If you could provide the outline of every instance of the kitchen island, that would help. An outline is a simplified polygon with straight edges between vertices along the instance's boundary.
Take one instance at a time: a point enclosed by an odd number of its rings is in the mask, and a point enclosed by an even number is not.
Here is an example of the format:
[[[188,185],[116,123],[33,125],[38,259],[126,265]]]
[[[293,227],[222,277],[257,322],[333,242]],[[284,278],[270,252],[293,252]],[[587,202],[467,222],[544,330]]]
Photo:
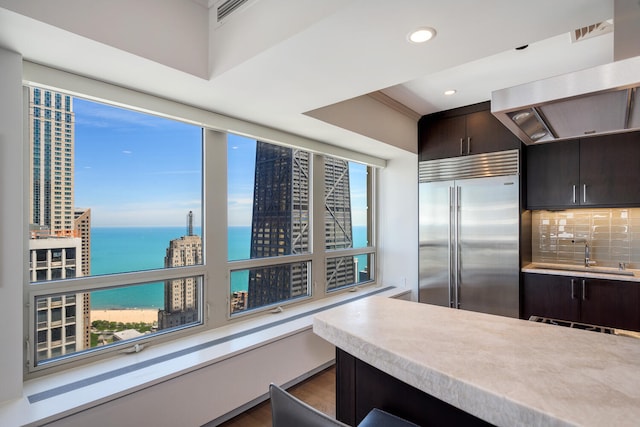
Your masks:
[[[370,297],[323,312],[314,318],[314,332],[337,347],[337,397],[338,419],[351,411],[358,388],[358,372],[340,365],[352,359],[424,395],[425,399],[437,400],[482,422],[500,426],[637,425],[640,418],[640,339],[618,336],[430,305],[379,297]],[[376,381],[368,381],[365,394],[376,394]],[[344,380],[355,382],[355,388],[344,387]],[[398,400],[413,400],[400,394]],[[397,415],[413,418],[411,414],[398,413]],[[380,391],[388,390],[381,381]]]

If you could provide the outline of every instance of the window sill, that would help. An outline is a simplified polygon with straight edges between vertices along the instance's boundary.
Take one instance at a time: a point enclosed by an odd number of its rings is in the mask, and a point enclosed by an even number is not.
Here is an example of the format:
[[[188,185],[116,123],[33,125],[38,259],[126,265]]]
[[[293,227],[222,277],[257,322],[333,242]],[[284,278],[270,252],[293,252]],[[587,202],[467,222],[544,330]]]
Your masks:
[[[169,342],[150,346],[140,353],[122,354],[80,367],[26,381],[23,388],[23,397],[0,404],[0,425],[25,425],[49,422],[78,412],[235,356],[269,343],[311,328],[314,315],[319,312],[354,300],[373,295],[397,297],[407,293],[408,289],[389,287],[368,287],[355,292],[341,293],[319,301],[292,307],[276,314],[268,314]]]

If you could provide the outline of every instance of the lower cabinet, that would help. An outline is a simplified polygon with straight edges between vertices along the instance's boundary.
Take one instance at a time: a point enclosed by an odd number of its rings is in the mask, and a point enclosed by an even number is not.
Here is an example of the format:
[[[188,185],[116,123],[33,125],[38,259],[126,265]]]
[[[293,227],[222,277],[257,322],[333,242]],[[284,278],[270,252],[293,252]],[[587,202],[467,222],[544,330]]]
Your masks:
[[[336,418],[349,425],[354,426],[361,422],[368,412],[375,408],[380,409],[422,426],[443,427],[457,426],[474,427],[487,427],[492,425],[484,421],[410,385],[370,365],[337,347],[336,349]]]
[[[523,284],[523,302],[522,317],[527,319],[532,315],[622,329],[640,331],[640,284],[636,282],[587,278],[570,276],[549,275],[533,273],[525,273]]]

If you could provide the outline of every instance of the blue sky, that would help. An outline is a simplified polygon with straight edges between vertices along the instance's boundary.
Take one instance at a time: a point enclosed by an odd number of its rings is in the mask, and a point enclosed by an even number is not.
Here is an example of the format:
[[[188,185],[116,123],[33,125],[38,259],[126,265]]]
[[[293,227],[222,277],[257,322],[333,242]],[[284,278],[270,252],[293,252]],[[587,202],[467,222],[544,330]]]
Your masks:
[[[92,208],[92,225],[97,226],[184,226],[188,211],[193,210],[198,225],[200,221],[202,184],[201,179],[201,129],[195,126],[75,98],[74,107],[76,121],[75,132],[75,206]]]
[[[92,208],[92,226],[184,226],[188,210],[194,211],[195,225],[200,225],[202,181],[201,129],[196,126],[76,98],[74,102],[75,120],[75,206]],[[251,221],[256,140],[228,134],[228,225],[233,226],[249,226]],[[353,225],[366,225],[366,166],[350,162],[350,173]]]

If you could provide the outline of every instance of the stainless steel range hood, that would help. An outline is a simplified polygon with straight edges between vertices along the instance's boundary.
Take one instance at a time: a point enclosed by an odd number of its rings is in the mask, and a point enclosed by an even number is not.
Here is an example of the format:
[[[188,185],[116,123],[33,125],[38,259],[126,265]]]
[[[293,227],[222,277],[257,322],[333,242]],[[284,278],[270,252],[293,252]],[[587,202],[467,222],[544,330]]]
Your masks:
[[[597,134],[614,133],[640,129],[640,90],[640,56],[637,56],[592,68],[492,92],[491,99],[492,113],[526,144],[546,142]]]
[[[623,132],[640,129],[640,42],[640,2],[625,0],[614,0],[614,62],[596,67],[493,92],[491,97],[493,114],[526,144],[573,138],[589,135]]]

